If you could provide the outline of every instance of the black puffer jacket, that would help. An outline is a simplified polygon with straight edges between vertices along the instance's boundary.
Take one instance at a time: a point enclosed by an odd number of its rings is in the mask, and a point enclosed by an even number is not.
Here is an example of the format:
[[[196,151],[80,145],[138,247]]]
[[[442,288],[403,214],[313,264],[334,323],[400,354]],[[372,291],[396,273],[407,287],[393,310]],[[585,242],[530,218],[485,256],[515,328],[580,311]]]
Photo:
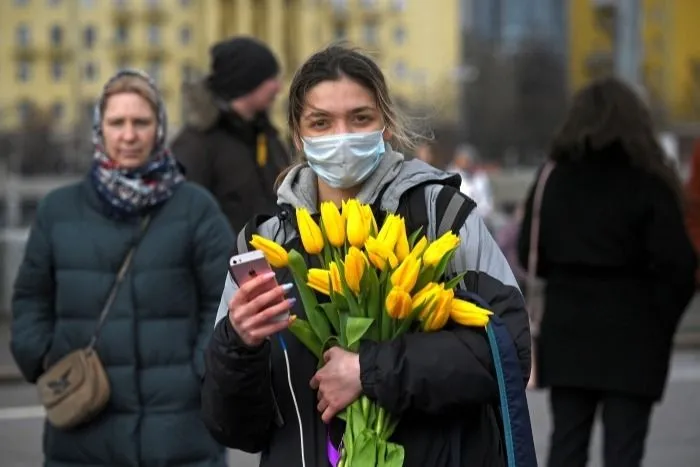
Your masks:
[[[487,338],[482,330],[461,328],[407,335],[390,342],[363,342],[359,351],[363,392],[390,411],[401,415],[401,422],[392,440],[405,446],[405,467],[498,467],[506,465],[497,413],[498,389]],[[283,351],[277,338],[252,351],[243,345],[226,317],[228,300],[236,291],[233,283],[228,277],[219,311],[219,321],[206,354],[207,369],[202,396],[204,420],[215,438],[225,445],[251,452],[262,451],[261,467],[295,467],[301,465],[300,437],[297,417],[288,383]],[[471,213],[459,233],[462,242],[448,272],[468,271],[464,285],[482,296],[503,319],[515,342],[524,375],[529,375],[530,335],[523,300],[507,263],[479,217]],[[293,389],[299,403],[307,466],[327,466],[326,448],[327,430],[316,409],[316,393],[308,387],[316,368],[315,357],[286,330],[283,335],[287,343]],[[427,181],[425,195],[431,207],[447,175],[418,161],[404,162],[400,155],[389,153],[366,183],[357,198],[372,204],[388,183],[380,202],[385,211],[396,211],[401,194],[411,187]],[[279,190],[280,203],[316,210],[315,183],[309,168],[291,172]],[[259,233],[281,243],[294,242],[296,238],[289,217],[272,217],[260,227]],[[430,238],[435,236],[435,212],[429,209],[427,232]],[[342,421],[330,424],[331,438],[342,433]],[[292,279],[286,269],[279,271],[277,280],[282,284]],[[298,307],[293,312],[303,317],[304,310]]]

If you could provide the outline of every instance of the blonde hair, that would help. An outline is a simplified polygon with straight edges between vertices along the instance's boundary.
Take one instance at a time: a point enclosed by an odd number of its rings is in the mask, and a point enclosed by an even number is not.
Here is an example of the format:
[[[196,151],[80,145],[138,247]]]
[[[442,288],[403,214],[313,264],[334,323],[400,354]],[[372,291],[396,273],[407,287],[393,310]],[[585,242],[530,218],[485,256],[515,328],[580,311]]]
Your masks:
[[[159,112],[159,99],[156,91],[148,82],[145,78],[134,74],[125,74],[116,78],[105,87],[100,107],[100,113],[104,114],[107,103],[110,97],[118,94],[129,93],[133,93],[138,95],[146,100],[152,108],[157,116]]]

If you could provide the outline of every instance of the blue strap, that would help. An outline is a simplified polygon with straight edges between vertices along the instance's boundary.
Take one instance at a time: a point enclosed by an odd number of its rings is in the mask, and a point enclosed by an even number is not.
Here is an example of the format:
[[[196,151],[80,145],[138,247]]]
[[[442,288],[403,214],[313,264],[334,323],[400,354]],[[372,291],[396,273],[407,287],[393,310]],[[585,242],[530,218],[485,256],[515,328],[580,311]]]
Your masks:
[[[537,462],[525,386],[517,351],[512,338],[504,322],[497,315],[492,315],[486,329],[499,389],[500,410],[503,424],[508,467],[537,467]],[[489,305],[479,296],[471,292],[460,290],[458,295],[473,302],[483,308],[490,309]]]

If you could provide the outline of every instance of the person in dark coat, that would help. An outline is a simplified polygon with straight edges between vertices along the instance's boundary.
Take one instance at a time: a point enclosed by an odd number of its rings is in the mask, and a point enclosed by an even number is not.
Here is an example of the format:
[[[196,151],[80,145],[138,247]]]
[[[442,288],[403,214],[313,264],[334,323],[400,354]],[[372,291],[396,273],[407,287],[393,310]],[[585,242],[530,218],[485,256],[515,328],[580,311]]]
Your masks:
[[[683,225],[681,185],[656,139],[648,109],[632,89],[617,79],[607,78],[593,82],[577,94],[552,147],[548,163],[556,164],[544,188],[540,225],[538,274],[547,280],[546,305],[538,345],[538,374],[541,385],[549,387],[553,426],[548,463],[550,467],[583,467],[587,464],[590,435],[597,409],[601,407],[604,430],[604,462],[607,467],[640,467],[653,406],[662,399],[667,378],[674,333],[694,290],[695,255]],[[534,186],[529,193],[519,241],[520,263],[527,266]]]
[[[269,119],[268,111],[280,89],[278,62],[269,48],[257,39],[245,37],[236,37],[216,44],[211,49],[211,72],[205,79],[185,85],[183,97],[188,104],[185,127],[173,140],[171,147],[176,158],[185,168],[188,179],[207,188],[219,202],[234,231],[240,230],[246,221],[255,214],[269,211],[275,205],[274,182],[281,171],[289,165],[291,158]]]
[[[112,393],[106,408],[93,419],[73,429],[60,429],[45,423],[43,446],[46,467],[180,466],[197,467],[225,467],[225,451],[209,434],[200,418],[200,387],[204,369],[203,353],[210,337],[221,292],[221,277],[227,269],[227,258],[234,236],[215,200],[204,189],[185,180],[175,160],[165,148],[166,116],[158,91],[148,76],[137,71],[123,71],[108,81],[96,107],[94,133],[95,150],[93,167],[85,180],[50,192],[41,202],[16,281],[12,300],[11,351],[25,379],[33,384],[44,371],[72,351],[87,346],[95,330],[99,316],[127,251],[136,243],[144,216],[152,219],[134,253],[131,268],[120,285],[96,344],[96,351],[105,368]]]
[[[409,334],[387,342],[363,341],[357,354],[335,348],[320,371],[314,357],[287,329],[288,321],[271,323],[266,320],[292,308],[292,299],[279,302],[284,290],[281,286],[265,296],[256,293],[256,279],[237,289],[229,274],[226,279],[217,324],[206,354],[207,369],[202,392],[203,419],[214,437],[224,445],[249,452],[262,451],[261,467],[328,466],[327,437],[337,445],[343,432],[343,422],[334,416],[363,393],[402,419],[391,440],[405,446],[405,467],[501,467],[507,465],[497,412],[499,393],[487,336],[482,328],[450,328],[439,332]],[[355,198],[389,212],[396,212],[402,193],[424,183],[426,199],[435,199],[449,179],[456,192],[459,178],[416,160],[407,161],[388,141],[406,142],[406,135],[398,123],[382,72],[372,60],[354,50],[334,46],[314,54],[297,72],[291,86],[289,109],[290,130],[306,161],[287,170],[277,191],[280,213],[261,224],[257,233],[284,245],[297,239],[292,221],[294,208],[302,207],[317,214],[320,202]],[[529,322],[521,294],[507,263],[479,216],[472,211],[458,232],[461,242],[447,274],[467,273],[460,286],[481,295],[504,320],[516,347],[523,387],[529,371],[530,354]],[[437,210],[435,203],[428,203],[426,234],[435,239]],[[287,344],[292,392],[288,383],[283,349],[277,339],[267,339],[281,331]],[[291,281],[287,269],[277,271],[279,285]],[[293,313],[304,316],[303,309],[297,305]],[[294,410],[293,395],[298,399],[299,411]],[[303,430],[303,451],[299,429]]]

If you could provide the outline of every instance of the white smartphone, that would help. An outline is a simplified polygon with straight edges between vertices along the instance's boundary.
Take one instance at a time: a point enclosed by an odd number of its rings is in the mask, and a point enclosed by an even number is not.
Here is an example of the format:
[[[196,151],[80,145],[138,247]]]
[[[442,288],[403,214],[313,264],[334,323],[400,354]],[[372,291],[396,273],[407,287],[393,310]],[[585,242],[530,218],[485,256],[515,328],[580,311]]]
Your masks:
[[[250,280],[256,277],[273,271],[261,250],[254,250],[249,252],[238,255],[232,256],[229,261],[229,270],[232,277],[236,284],[240,287]],[[265,288],[260,293],[264,293],[278,286],[277,280],[271,280]],[[289,312],[278,315],[272,321],[285,321],[289,319]]]

